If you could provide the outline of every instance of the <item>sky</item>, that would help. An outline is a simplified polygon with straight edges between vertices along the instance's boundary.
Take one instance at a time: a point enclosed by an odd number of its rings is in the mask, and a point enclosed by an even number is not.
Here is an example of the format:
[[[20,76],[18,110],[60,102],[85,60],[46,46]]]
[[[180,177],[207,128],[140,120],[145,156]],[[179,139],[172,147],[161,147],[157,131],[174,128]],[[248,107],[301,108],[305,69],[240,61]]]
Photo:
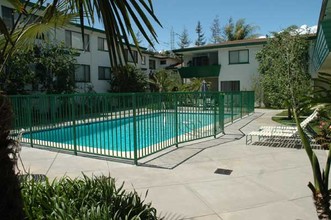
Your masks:
[[[264,36],[272,32],[278,32],[291,25],[295,25],[299,26],[306,25],[310,27],[317,25],[322,3],[322,0],[235,0],[203,0],[153,0],[154,11],[164,28],[158,27],[155,22],[155,28],[158,35],[159,44],[155,46],[158,51],[171,49],[170,38],[172,28],[175,33],[174,47],[177,48],[178,37],[183,31],[184,27],[188,30],[190,39],[193,43],[196,39],[197,35],[195,29],[198,21],[200,21],[207,40],[209,40],[211,34],[210,27],[214,18],[219,15],[221,27],[225,25],[230,17],[235,21],[241,18],[245,19],[247,24],[259,26],[257,33]],[[147,46],[147,42],[142,42],[142,46]]]

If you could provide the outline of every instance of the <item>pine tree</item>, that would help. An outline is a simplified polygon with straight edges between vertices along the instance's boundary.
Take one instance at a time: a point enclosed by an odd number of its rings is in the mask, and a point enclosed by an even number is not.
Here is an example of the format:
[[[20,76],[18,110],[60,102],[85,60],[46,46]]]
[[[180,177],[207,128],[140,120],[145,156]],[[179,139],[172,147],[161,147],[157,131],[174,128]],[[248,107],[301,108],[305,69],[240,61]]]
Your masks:
[[[199,20],[196,28],[196,32],[198,35],[198,37],[195,43],[196,46],[200,46],[205,45],[206,41],[205,40],[204,34],[202,30],[202,26],[200,22]]]
[[[216,16],[214,19],[212,24],[210,28],[212,34],[211,39],[211,43],[215,43],[214,44],[222,42],[221,34],[221,30],[219,16]]]
[[[184,28],[182,33],[183,34],[179,35],[179,42],[177,43],[178,45],[181,49],[186,48],[190,46],[191,40],[189,38],[188,32],[186,28]]]

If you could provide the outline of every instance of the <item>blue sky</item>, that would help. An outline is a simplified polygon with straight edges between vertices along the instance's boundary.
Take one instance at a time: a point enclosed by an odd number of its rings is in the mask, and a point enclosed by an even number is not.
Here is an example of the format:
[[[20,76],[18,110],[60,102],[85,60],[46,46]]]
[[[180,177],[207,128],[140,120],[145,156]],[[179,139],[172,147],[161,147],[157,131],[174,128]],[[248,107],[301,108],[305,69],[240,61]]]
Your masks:
[[[304,25],[313,26],[317,24],[322,2],[322,0],[260,0],[253,0],[249,1],[245,0],[228,1],[220,0],[153,0],[155,12],[162,24],[164,28],[156,27],[160,44],[156,46],[156,50],[166,49],[170,49],[170,33],[171,27],[177,35],[182,33],[184,26],[189,31],[189,35],[192,43],[196,38],[195,28],[199,20],[201,22],[206,38],[210,39],[210,27],[214,18],[218,15],[222,27],[228,20],[231,16],[235,21],[240,18],[246,18],[246,23],[259,26],[261,28],[256,32],[262,35],[266,35],[273,31],[279,31],[291,25],[295,25],[299,26]],[[177,47],[178,38],[175,34],[175,47]],[[144,41],[142,46],[147,46]]]

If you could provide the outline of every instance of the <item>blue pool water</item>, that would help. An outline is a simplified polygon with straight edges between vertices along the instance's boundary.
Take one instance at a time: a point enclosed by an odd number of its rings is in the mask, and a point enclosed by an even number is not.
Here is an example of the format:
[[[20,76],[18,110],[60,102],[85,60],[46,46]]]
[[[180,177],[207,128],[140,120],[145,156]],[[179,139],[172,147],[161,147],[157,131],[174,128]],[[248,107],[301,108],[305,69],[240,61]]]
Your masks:
[[[75,131],[76,133],[76,142],[77,146],[84,146],[109,150],[126,151],[131,151],[134,147],[134,136],[136,136],[138,150],[167,140],[173,140],[176,135],[176,128],[178,128],[178,136],[198,130],[208,125],[212,129],[214,125],[214,114],[210,113],[205,113],[201,114],[195,113],[184,113],[178,114],[178,122],[176,127],[175,113],[156,113],[138,116],[135,123],[133,117],[128,117],[124,119],[116,119],[85,124],[76,125]],[[60,128],[33,132],[32,136],[33,139],[65,144],[74,144],[74,131],[73,127],[64,127]],[[136,134],[134,131],[134,127],[136,124]],[[30,136],[30,134],[26,134],[26,138]]]

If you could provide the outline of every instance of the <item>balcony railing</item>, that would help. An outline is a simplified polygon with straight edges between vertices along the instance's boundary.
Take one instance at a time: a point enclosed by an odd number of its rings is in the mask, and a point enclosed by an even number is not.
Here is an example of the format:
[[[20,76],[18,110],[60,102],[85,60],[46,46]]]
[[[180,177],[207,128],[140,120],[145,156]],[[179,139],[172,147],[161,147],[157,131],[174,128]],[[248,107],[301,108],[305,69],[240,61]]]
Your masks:
[[[195,78],[208,77],[218,77],[220,73],[221,65],[208,65],[204,66],[197,66],[181,67],[183,68],[179,69],[179,72],[182,78],[190,78],[197,77]]]

